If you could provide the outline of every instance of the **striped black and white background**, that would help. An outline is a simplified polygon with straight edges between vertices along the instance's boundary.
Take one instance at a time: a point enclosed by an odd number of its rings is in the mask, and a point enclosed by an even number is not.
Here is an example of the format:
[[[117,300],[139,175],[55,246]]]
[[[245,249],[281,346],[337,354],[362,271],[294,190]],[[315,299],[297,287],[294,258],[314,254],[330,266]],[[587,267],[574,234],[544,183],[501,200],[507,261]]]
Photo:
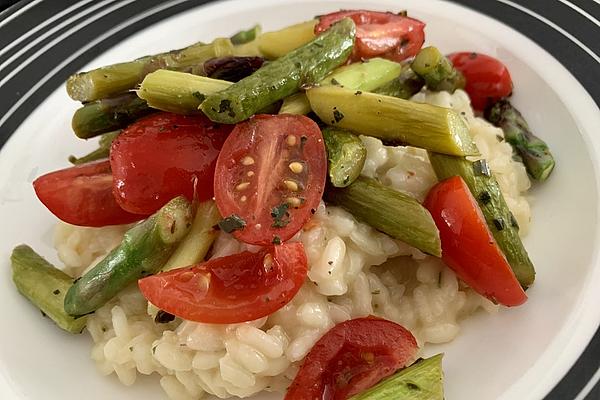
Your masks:
[[[48,95],[65,81],[68,76],[117,43],[147,26],[210,1],[202,0],[0,0],[0,148],[23,121]],[[566,67],[588,91],[600,106],[600,0],[452,0],[500,20],[526,35],[548,51]],[[600,328],[576,363],[544,400],[600,400]]]

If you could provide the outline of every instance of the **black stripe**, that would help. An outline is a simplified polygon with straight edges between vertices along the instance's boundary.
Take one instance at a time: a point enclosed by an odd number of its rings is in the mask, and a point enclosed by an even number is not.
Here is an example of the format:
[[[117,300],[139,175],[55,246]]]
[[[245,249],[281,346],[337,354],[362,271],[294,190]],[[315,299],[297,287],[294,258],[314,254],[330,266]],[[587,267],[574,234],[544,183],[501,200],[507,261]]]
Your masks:
[[[584,10],[596,18],[600,20],[600,4],[592,0],[567,0],[571,3],[575,5]]]
[[[0,23],[8,17],[24,7],[28,4],[35,0],[24,0],[20,1],[12,0],[8,0],[1,4],[0,10]]]

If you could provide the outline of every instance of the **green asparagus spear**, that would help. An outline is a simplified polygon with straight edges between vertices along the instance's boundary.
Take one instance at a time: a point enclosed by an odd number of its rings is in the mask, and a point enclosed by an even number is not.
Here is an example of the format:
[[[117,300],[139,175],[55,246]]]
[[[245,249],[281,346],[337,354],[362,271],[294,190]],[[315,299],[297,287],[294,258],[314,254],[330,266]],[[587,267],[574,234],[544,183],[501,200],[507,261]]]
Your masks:
[[[147,75],[144,79],[137,91],[137,95],[142,99],[146,101],[149,106],[156,109],[182,114],[194,114],[200,112],[198,108],[205,98],[211,94],[218,92],[230,86],[230,82],[204,77],[186,73],[167,70],[158,70]]]
[[[421,90],[425,84],[424,80],[416,74],[409,66],[404,66],[399,76],[385,84],[375,89],[373,92],[378,94],[396,97],[402,99],[408,99]]]
[[[366,149],[361,140],[355,135],[347,131],[329,127],[322,130],[322,132],[328,155],[328,172],[331,184],[335,187],[345,187],[351,184],[358,178],[363,168],[367,153]]]
[[[454,157],[441,154],[429,153],[429,159],[439,180],[443,180],[453,176],[461,176],[478,202],[489,228],[520,283],[525,289],[534,282],[535,276],[534,267],[518,234],[518,226],[506,203],[495,178],[490,174],[486,161],[478,161],[474,163],[460,157]]]
[[[123,128],[138,119],[150,113],[156,111],[149,107],[143,99],[141,99],[133,93],[127,93],[115,97],[98,100],[86,104],[75,112],[72,119],[72,127],[75,133],[79,138],[86,139],[108,132]]]
[[[121,131],[117,129],[117,131],[106,133],[100,136],[98,149],[95,150],[79,158],[72,155],[68,158],[69,162],[75,165],[85,164],[86,163],[99,160],[101,159],[108,158],[110,153],[110,148],[113,140],[119,135]]]
[[[121,244],[111,252],[93,268],[89,271],[70,288],[65,298],[64,307],[67,313],[74,316],[84,315],[93,312],[99,308],[130,284],[145,276],[158,271],[169,258],[175,249],[177,244],[187,233],[191,225],[193,216],[191,204],[183,197],[177,197],[165,205],[156,213],[145,221],[131,228],[126,234]]]
[[[388,142],[396,143],[400,142],[442,153],[457,155],[474,155],[478,152],[471,139],[466,125],[458,114],[452,110],[427,104],[412,102],[407,100],[365,92],[354,91],[334,86],[326,86],[307,90],[307,95],[312,109],[322,121],[330,125],[354,131],[363,134],[380,138]]]
[[[350,398],[352,400],[444,400],[443,386],[442,353],[427,359],[420,359],[409,367],[403,369],[363,392]]]
[[[202,261],[208,252],[210,247],[217,236],[217,232],[214,228],[221,219],[221,217],[214,201],[209,200],[198,205],[193,223],[188,234],[177,247],[169,259],[161,269],[163,271],[167,271],[176,268],[189,266]]]
[[[248,30],[244,30],[236,33],[230,39],[233,45],[238,45],[245,44],[254,40],[261,34],[261,26],[258,24]]]
[[[427,47],[420,50],[413,61],[411,67],[414,72],[425,80],[427,87],[432,90],[439,91],[447,91],[452,93],[457,89],[461,89],[465,87],[466,81],[462,73],[455,68],[450,60],[445,57],[436,47]]]
[[[149,73],[159,69],[168,69],[189,72],[210,58],[233,55],[234,47],[229,39],[219,38],[208,44],[198,43],[182,49],[156,55],[143,57],[134,61],[116,64],[73,75],[67,80],[67,92],[72,99],[84,102],[88,102],[112,96],[134,88]]]
[[[286,27],[278,31],[268,32],[263,34],[257,38],[257,42],[258,48],[261,54],[270,59],[275,59],[281,57],[298,48],[307,44],[315,38],[314,30],[317,20],[311,20],[305,22]]]
[[[279,114],[288,114],[305,115],[311,112],[310,104],[304,92],[299,92],[285,98],[279,111]]]
[[[264,66],[253,74],[247,77],[218,93],[208,96],[201,106],[202,111],[212,120],[216,122],[233,124],[245,120],[261,109],[298,91],[301,86],[318,82],[322,79],[332,70],[344,62],[352,52],[355,32],[354,22],[350,19],[346,18],[337,23],[324,33],[309,43]]]
[[[342,207],[374,228],[383,232],[390,236],[403,241],[426,253],[439,257],[441,253],[441,247],[439,233],[431,216],[427,210],[413,198],[401,192],[385,186],[373,179],[358,177],[352,184],[344,188],[328,187],[325,192],[325,199],[331,203]]]
[[[532,133],[526,121],[521,114],[508,100],[504,99],[499,101],[490,108],[486,110],[485,115],[486,119],[503,130],[506,141],[512,145],[517,154],[521,157],[526,168],[529,174],[535,179],[542,182],[546,180],[553,170],[555,165],[555,161],[546,143]]]
[[[57,269],[36,253],[33,249],[26,245],[21,245],[14,248],[11,256],[13,280],[19,292],[41,310],[43,314],[49,317],[61,328],[71,333],[81,333],[86,324],[86,317],[74,318],[65,312],[63,304],[66,293],[72,285],[73,280],[63,272]]]

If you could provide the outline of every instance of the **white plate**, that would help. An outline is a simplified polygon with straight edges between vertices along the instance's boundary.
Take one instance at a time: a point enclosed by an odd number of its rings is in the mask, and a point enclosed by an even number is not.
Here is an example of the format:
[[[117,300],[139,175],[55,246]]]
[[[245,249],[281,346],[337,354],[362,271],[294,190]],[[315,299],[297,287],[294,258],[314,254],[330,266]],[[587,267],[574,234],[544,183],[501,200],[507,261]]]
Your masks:
[[[461,335],[452,344],[428,347],[426,353],[445,351],[446,398],[452,400],[510,399],[542,399],[569,369],[588,342],[600,322],[600,263],[597,252],[599,203],[600,115],[591,98],[579,84],[557,61],[527,38],[496,21],[456,5],[436,1],[394,0],[352,1],[237,0],[200,7],[150,27],[98,57],[86,69],[188,44],[193,41],[225,36],[258,22],[267,30],[298,22],[339,8],[408,9],[412,15],[427,22],[427,39],[444,51],[473,50],[496,56],[508,65],[515,83],[514,103],[524,113],[533,129],[549,143],[557,160],[557,168],[549,182],[532,190],[533,226],[525,242],[538,271],[536,285],[528,291],[529,301],[522,307],[492,315],[478,314],[463,323]],[[132,387],[123,387],[114,376],[101,377],[90,358],[91,340],[87,335],[73,336],[63,333],[18,295],[10,280],[9,254],[18,243],[27,243],[56,263],[50,235],[56,219],[36,200],[30,182],[41,173],[67,166],[67,155],[82,154],[94,145],[78,141],[70,131],[70,118],[77,105],[68,98],[61,86],[20,127],[0,153],[0,222],[0,302],[3,306],[3,328],[0,332],[0,399],[143,399],[148,400],[165,398],[154,378],[142,378]],[[279,398],[270,394],[256,399]]]

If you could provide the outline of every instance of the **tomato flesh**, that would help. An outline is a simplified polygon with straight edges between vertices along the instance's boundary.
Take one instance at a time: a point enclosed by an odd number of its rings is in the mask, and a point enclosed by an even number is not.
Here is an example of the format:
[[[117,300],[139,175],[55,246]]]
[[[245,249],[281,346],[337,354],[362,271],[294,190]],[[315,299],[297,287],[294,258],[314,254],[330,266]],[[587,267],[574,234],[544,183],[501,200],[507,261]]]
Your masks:
[[[216,166],[214,189],[216,203],[222,216],[226,217],[234,215],[240,217],[245,223],[244,227],[233,232],[236,238],[247,243],[263,245],[285,241],[292,237],[308,220],[320,202],[324,189],[327,167],[326,154],[322,136],[318,126],[309,118],[299,115],[279,114],[281,115],[259,115],[237,125],[224,144]]]
[[[498,60],[492,57],[482,54],[471,52],[461,52],[451,54],[448,57],[457,69],[462,72],[466,79],[466,85],[465,90],[469,95],[474,109],[482,111],[502,98],[510,96],[513,89],[513,83],[509,72],[506,66]]]
[[[364,10],[344,10],[319,17],[319,21],[314,32],[318,34],[328,29],[334,23],[348,16],[356,23],[356,35],[355,44],[351,60],[356,61],[376,57],[381,57],[396,61],[401,61],[417,54],[423,45],[425,36],[424,31],[425,24],[419,20],[389,12],[380,12]]]
[[[111,147],[110,159],[114,177],[114,195],[121,207],[129,212],[143,214],[152,214],[173,198],[181,194],[191,200],[194,195],[194,181],[196,180],[196,192],[200,201],[213,197],[213,182],[214,170],[219,151],[232,128],[228,125],[217,125],[204,116],[186,116],[168,113],[157,113],[140,120],[131,125],[116,138]]]
[[[394,322],[372,317],[349,320],[338,324],[324,335],[313,347],[306,357],[296,377],[287,392],[285,400],[312,400],[317,399],[344,400],[371,387],[381,380],[413,361],[417,354],[418,348],[415,338],[409,331]]]
[[[302,243],[296,242],[265,248],[256,253],[246,251],[238,254],[214,259],[195,266],[177,269],[138,280],[139,287],[145,298],[160,309],[184,319],[198,322],[223,324],[250,321],[272,314],[290,301],[305,281],[307,274],[307,260]]]
[[[527,297],[505,257],[495,241],[475,200],[461,177],[455,176],[439,183],[431,189],[423,205],[429,210],[440,233],[442,249],[442,259],[463,281],[480,294],[495,302],[508,306],[516,306],[525,302]]]
[[[93,227],[130,223],[144,218],[146,216],[128,213],[117,204],[112,192],[113,180],[109,160],[104,160],[85,164],[49,173],[37,178],[33,183],[34,190],[40,201],[57,217],[63,221],[75,225]]]

